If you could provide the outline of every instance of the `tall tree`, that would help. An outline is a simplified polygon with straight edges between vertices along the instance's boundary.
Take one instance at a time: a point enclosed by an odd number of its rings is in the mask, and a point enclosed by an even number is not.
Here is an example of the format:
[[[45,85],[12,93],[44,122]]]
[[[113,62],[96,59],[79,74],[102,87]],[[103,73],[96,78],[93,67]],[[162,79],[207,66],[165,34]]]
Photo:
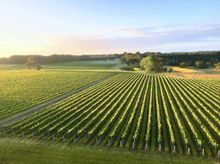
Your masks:
[[[146,72],[150,72],[153,71],[156,64],[155,58],[153,56],[149,56],[144,58],[143,58],[140,63],[140,65],[143,69],[144,67],[144,69]]]
[[[164,62],[160,59],[162,58],[158,58],[154,56],[149,55],[151,56],[146,57],[141,60],[140,65],[146,72],[161,72],[163,69],[163,64]]]
[[[38,71],[42,68],[40,64],[35,60],[33,58],[29,57],[26,62],[25,64],[28,68],[29,69],[37,69]]]

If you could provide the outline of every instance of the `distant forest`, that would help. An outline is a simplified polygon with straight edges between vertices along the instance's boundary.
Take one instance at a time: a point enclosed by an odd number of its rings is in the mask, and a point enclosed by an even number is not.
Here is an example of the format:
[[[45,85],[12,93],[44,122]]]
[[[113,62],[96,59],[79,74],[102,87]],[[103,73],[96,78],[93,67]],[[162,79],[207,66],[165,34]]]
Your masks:
[[[16,55],[6,58],[0,58],[0,63],[3,64],[24,64],[30,57],[34,59],[36,61],[41,64],[49,64],[63,62],[78,61],[99,60],[121,59],[122,61],[123,62],[128,64],[129,65],[139,65],[141,59],[150,55],[155,57],[160,58],[164,61],[165,65],[176,66],[193,66],[195,62],[200,61],[204,61],[207,65],[212,66],[217,63],[220,62],[220,51],[199,51],[197,52],[174,52],[170,53],[150,52],[142,53],[138,52],[134,53],[126,52],[122,54],[97,55],[52,55],[48,56],[36,55]]]
[[[0,58],[0,63],[3,64],[22,64],[26,63],[26,61],[30,58],[31,58],[41,64],[48,64],[64,62],[79,61],[99,60],[104,60],[120,58],[122,56],[119,54],[114,54],[112,55],[52,55],[48,56],[36,55],[14,55],[7,58]]]
[[[142,58],[149,56],[153,56],[157,58],[158,58],[161,62],[162,60],[164,65],[173,66],[180,66],[184,67],[193,66],[198,62],[203,62],[205,66],[206,67],[213,66],[220,62],[220,51],[200,51],[198,52],[177,52],[167,53],[153,52],[139,53],[141,52],[131,53],[126,53],[122,54],[121,59],[124,63],[126,63],[131,66],[138,66]]]

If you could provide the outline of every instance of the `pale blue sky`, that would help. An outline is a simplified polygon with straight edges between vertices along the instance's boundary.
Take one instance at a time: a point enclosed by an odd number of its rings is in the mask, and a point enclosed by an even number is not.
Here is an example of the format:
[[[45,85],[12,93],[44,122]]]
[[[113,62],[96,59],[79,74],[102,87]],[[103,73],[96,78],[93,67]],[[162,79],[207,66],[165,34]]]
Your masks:
[[[0,0],[0,56],[7,56],[15,54],[42,54],[47,55],[55,53],[72,54],[89,54],[112,53],[120,53],[126,51],[139,51],[143,52],[148,51],[160,51],[164,52],[171,51],[186,51],[209,50],[220,50],[220,0],[122,0]]]

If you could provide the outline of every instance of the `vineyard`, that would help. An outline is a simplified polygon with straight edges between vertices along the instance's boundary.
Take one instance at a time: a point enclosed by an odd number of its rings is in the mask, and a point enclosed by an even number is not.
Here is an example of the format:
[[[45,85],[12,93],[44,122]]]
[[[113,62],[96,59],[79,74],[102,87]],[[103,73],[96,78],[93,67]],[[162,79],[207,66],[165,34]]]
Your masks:
[[[9,125],[2,130],[2,135],[9,136],[14,136],[24,138],[32,138],[49,142],[58,142],[70,144],[78,143],[82,144],[124,148],[132,150],[154,151],[213,157],[220,157],[220,151],[220,80],[204,80],[180,78],[171,78],[160,75],[146,75],[142,73],[120,73],[106,79],[99,83],[46,108],[42,111],[34,114],[15,123]]]
[[[52,98],[66,93],[72,90],[83,86],[94,81],[98,80],[111,75],[111,73],[83,72],[71,72],[49,71],[43,71],[39,72],[29,71],[5,71],[0,73],[0,119],[4,118],[28,109],[31,107],[46,101]]]

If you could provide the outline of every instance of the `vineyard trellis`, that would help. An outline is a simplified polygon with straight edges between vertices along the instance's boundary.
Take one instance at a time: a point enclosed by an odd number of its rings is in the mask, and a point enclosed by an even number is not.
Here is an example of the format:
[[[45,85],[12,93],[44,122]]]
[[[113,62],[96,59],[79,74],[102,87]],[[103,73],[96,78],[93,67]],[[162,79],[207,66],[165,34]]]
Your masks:
[[[118,147],[124,147],[130,149],[139,149],[151,151],[162,151],[174,153],[182,153],[192,155],[212,156],[217,157],[220,153],[220,126],[219,128],[220,119],[219,82],[217,81],[201,80],[203,81],[181,78],[174,78],[152,74],[146,75],[142,73],[120,73],[107,79],[96,85],[84,90],[48,107],[42,111],[17,122],[9,125],[2,130],[2,135],[32,138],[54,142],[63,142],[71,144],[76,143],[81,143],[93,145],[98,145]]]

